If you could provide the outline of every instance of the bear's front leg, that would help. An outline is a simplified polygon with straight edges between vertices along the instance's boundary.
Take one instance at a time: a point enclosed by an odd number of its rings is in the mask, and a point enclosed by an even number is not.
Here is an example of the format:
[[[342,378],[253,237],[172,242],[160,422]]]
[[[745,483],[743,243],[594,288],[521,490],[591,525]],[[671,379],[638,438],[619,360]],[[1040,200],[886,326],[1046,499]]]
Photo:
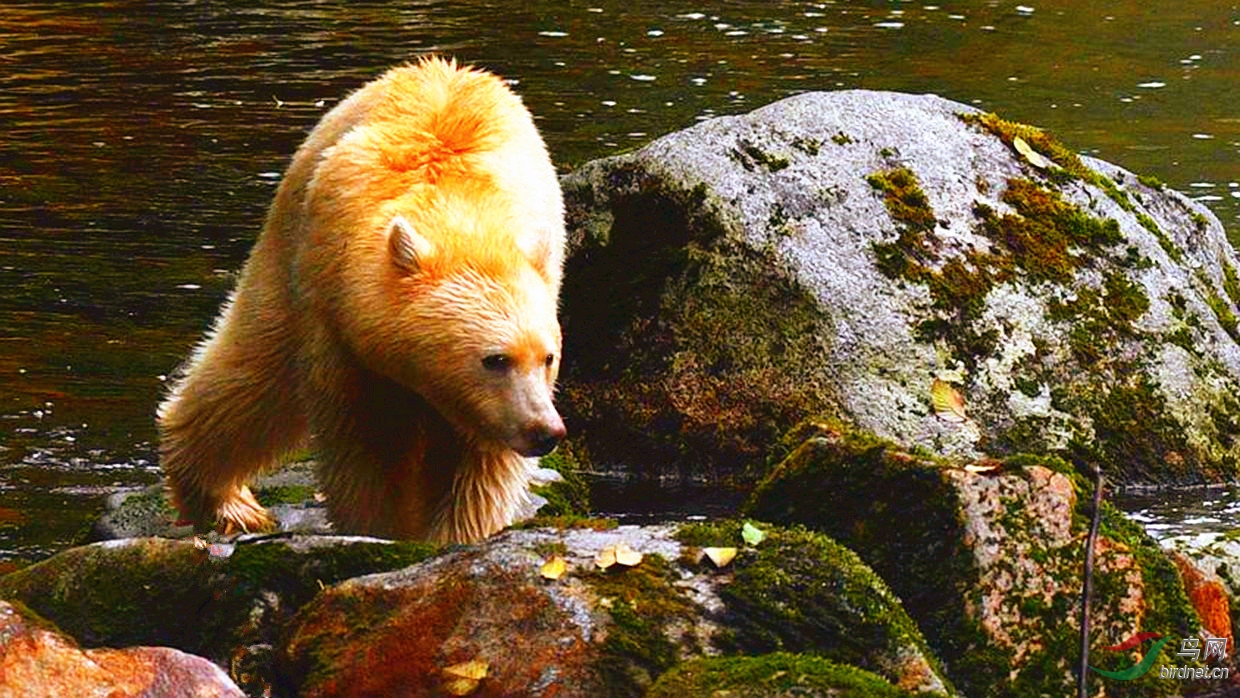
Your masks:
[[[196,530],[216,530],[225,535],[247,532],[258,532],[272,530],[276,527],[276,521],[271,515],[257,500],[248,486],[241,484],[219,494],[211,495],[169,482],[173,503],[183,515],[185,521],[193,524]]]
[[[159,407],[160,459],[175,503],[182,515],[200,529],[216,528],[226,533],[269,530],[276,522],[260,504],[245,484],[253,475],[278,463],[282,456],[305,444],[307,431],[293,391],[297,380],[291,350],[285,345],[291,341],[269,314],[261,313],[243,287],[226,307],[213,335],[196,353],[167,400]]]

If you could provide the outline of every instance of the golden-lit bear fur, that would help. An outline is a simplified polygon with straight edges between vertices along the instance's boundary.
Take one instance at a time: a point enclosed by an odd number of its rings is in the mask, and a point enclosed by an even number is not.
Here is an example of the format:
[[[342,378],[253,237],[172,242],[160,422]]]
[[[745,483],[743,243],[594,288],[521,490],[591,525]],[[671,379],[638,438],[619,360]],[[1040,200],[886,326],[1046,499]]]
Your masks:
[[[254,531],[271,527],[273,521],[245,484],[252,475],[307,444],[315,451],[330,517],[340,531],[444,542],[476,541],[508,525],[528,496],[528,480],[537,460],[565,434],[552,400],[562,341],[556,314],[564,244],[563,205],[555,172],[531,117],[518,98],[495,76],[439,59],[393,69],[356,92],[324,116],[295,155],[233,295],[159,410],[160,456],[177,507],[195,524]]]

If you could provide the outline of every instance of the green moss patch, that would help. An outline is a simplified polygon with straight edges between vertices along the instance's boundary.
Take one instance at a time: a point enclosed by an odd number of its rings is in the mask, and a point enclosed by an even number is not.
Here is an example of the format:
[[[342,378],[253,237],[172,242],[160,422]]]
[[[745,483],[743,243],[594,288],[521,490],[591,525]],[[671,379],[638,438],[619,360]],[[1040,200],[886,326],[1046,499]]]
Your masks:
[[[612,622],[596,667],[605,685],[609,687],[608,696],[638,696],[651,686],[655,678],[678,662],[683,654],[693,652],[696,648],[682,645],[671,636],[674,626],[693,621],[693,603],[675,585],[678,577],[669,562],[657,555],[646,555],[641,564],[627,569],[618,565],[603,571],[594,570],[580,576],[598,595],[610,615]]]
[[[1068,179],[1078,179],[1098,187],[1124,210],[1130,211],[1134,209],[1126,193],[1117,186],[1115,182],[1086,166],[1077,154],[1042,129],[1032,126],[1002,119],[993,113],[975,114],[960,114],[961,121],[981,127],[1000,138],[1007,145],[1015,151],[1015,140],[1018,136],[1039,153],[1049,158],[1059,168],[1042,173],[1051,181],[1061,183]]]
[[[771,472],[757,487],[743,510],[744,514],[783,525],[801,524],[826,533],[859,552],[881,577],[888,580],[910,614],[918,619],[932,647],[945,647],[961,622],[959,590],[971,580],[972,561],[961,541],[963,534],[958,525],[958,502],[954,489],[939,475],[937,462],[910,454],[893,443],[830,421],[809,421],[790,433],[785,453],[776,452]]]
[[[992,113],[982,114],[963,114],[959,117],[966,122],[981,127],[1000,138],[1003,142],[1014,149],[1014,139],[1020,137],[1041,154],[1046,155],[1061,169],[1042,173],[1053,182],[1060,182],[1066,177],[1080,180],[1098,187],[1123,210],[1133,213],[1139,223],[1155,236],[1160,245],[1172,260],[1179,264],[1183,262],[1183,253],[1160,228],[1150,216],[1138,210],[1126,192],[1119,187],[1115,181],[1091,169],[1082,162],[1079,156],[1043,130],[1033,126],[1005,120]],[[1144,185],[1160,191],[1166,187],[1155,178],[1142,176],[1137,179]]]
[[[1240,323],[1231,304],[1218,293],[1209,279],[1204,273],[1199,271],[1197,276],[1207,304],[1226,333],[1234,340],[1240,342]],[[1228,280],[1225,275],[1224,288],[1226,292]],[[1234,281],[1234,270],[1231,277]]]
[[[1056,192],[1027,179],[1010,179],[1000,199],[1015,209],[1015,213],[1000,216],[981,206],[977,212],[982,224],[980,232],[1007,250],[1015,267],[1021,270],[1032,280],[1066,283],[1072,280],[1075,270],[1089,263],[1089,258],[1103,255],[1124,240],[1114,219],[1098,219],[1066,201]],[[1092,253],[1088,256],[1070,254],[1072,249]]]
[[[555,452],[540,459],[540,466],[558,472],[563,480],[531,489],[535,493],[548,501],[538,512],[540,516],[584,516],[590,511],[589,486],[582,475],[583,468],[569,443],[563,443]]]
[[[971,372],[997,349],[998,334],[977,326],[993,288],[1017,278],[1060,287],[1046,294],[1045,319],[1059,325],[1069,356],[1068,369],[1057,368],[1043,359],[1058,348],[1043,342],[1028,361],[1016,367],[1013,380],[1019,386],[1053,385],[1051,396],[1055,408],[1087,419],[1072,447],[1076,461],[1106,463],[1108,475],[1119,481],[1182,481],[1193,473],[1218,473],[1235,467],[1189,444],[1183,424],[1165,410],[1166,402],[1146,377],[1149,369],[1127,348],[1147,340],[1138,324],[1152,303],[1143,286],[1129,275],[1142,259],[1123,247],[1123,237],[1115,220],[1098,218],[1065,200],[1058,192],[1028,179],[1009,179],[999,199],[1013,210],[1002,214],[983,204],[976,205],[977,233],[992,241],[989,251],[969,251],[950,257],[938,250],[929,230],[935,217],[911,172],[896,169],[871,176],[871,183],[881,192],[900,231],[897,241],[874,245],[877,267],[889,276],[927,287],[933,313],[916,327],[918,339],[950,348],[952,358]],[[1240,342],[1240,322],[1232,305],[1240,298],[1240,274],[1224,268],[1224,298],[1201,273],[1199,281],[1208,304],[1224,329]],[[989,436],[997,454],[1042,443],[1046,420],[1029,417],[1002,424]],[[1166,332],[1166,340],[1198,352],[1190,326],[1185,325]],[[1235,419],[1217,407],[1228,434]],[[1094,272],[1088,277],[1078,273],[1086,268]]]
[[[733,581],[719,590],[727,609],[727,633],[715,641],[723,649],[741,654],[758,655],[777,651],[813,654],[878,673],[895,682],[943,675],[920,633],[888,586],[853,552],[824,535],[799,527],[788,528],[761,526],[767,537],[755,547],[744,547],[732,564]],[[684,544],[696,546],[737,546],[741,544],[741,522],[706,523],[682,526],[677,536]]]
[[[791,164],[787,157],[773,154],[745,139],[741,139],[735,148],[730,151],[730,156],[738,162],[749,172],[761,166],[772,173],[786,168]]]
[[[255,492],[255,496],[259,503],[266,507],[270,507],[280,504],[290,504],[295,505],[313,501],[316,490],[316,486],[306,485],[278,485],[261,489]]]
[[[1021,138],[1035,150],[1049,159],[1069,174],[1077,178],[1088,180],[1096,174],[1082,162],[1077,154],[1044,130],[1033,126],[1003,119],[994,113],[969,113],[960,115],[960,119],[966,123],[976,125],[998,137],[1007,145],[1015,150],[1014,141],[1017,137]]]
[[[830,696],[838,698],[894,698],[921,695],[899,689],[875,674],[853,667],[838,664],[819,656],[773,653],[757,657],[726,657],[695,659],[684,663],[664,674],[646,694],[647,698],[717,698],[725,695],[731,698],[768,698],[772,696]]]
[[[1104,384],[1082,385],[1070,390],[1057,388],[1052,391],[1058,402],[1069,407],[1089,408],[1093,416],[1093,437],[1075,439],[1069,446],[1075,461],[1096,463],[1111,480],[1121,482],[1147,482],[1152,481],[1191,482],[1202,473],[1212,469],[1189,443],[1182,425],[1168,415],[1166,399],[1146,375],[1133,371]]]
[[[873,174],[867,179],[875,189],[883,192],[885,204],[900,230],[896,241],[873,245],[877,266],[886,276],[926,285],[936,315],[917,326],[918,337],[925,341],[941,341],[953,349],[954,357],[970,368],[994,351],[997,337],[974,326],[985,308],[986,298],[992,289],[1019,274],[1031,281],[1072,285],[1079,269],[1096,265],[1124,240],[1114,219],[1098,219],[1064,200],[1058,193],[1027,179],[1010,179],[1000,199],[1014,209],[1014,213],[1000,214],[980,202],[974,209],[979,222],[977,232],[994,243],[990,252],[970,251],[943,261],[931,236],[937,219],[911,170],[897,169]],[[1149,305],[1140,288],[1125,279],[1111,284],[1116,292],[1123,291],[1124,309]],[[1126,327],[1131,325],[1130,313],[1104,313],[1103,323],[1122,317]],[[1060,320],[1075,320],[1061,313]]]
[[[907,168],[896,168],[872,174],[866,178],[871,186],[884,194],[884,202],[893,219],[906,226],[915,233],[927,233],[933,231],[937,224],[937,220],[926,196],[913,172]]]
[[[553,528],[561,530],[572,529],[586,529],[598,531],[612,530],[619,526],[618,520],[610,518],[594,517],[574,514],[550,516],[541,514],[526,521],[517,524],[512,527],[517,529],[540,528]]]

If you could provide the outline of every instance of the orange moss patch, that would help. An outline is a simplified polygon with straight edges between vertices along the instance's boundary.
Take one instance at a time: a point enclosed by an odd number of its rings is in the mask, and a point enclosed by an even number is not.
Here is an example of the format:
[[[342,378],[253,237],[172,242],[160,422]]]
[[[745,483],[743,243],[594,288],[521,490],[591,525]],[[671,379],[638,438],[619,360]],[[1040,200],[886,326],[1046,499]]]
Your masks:
[[[574,620],[547,595],[545,581],[535,576],[536,565],[513,561],[500,564],[467,554],[438,563],[412,577],[399,574],[380,583],[351,580],[325,592],[303,612],[282,655],[298,695],[307,697],[349,695],[382,696],[411,695],[442,695],[445,668],[476,660],[487,664],[488,670],[474,696],[526,695],[547,676],[554,676],[556,685],[570,695],[592,695],[595,682],[589,641]]]
[[[1228,638],[1228,647],[1234,647],[1229,600],[1226,591],[1219,580],[1206,577],[1187,556],[1173,551],[1170,555],[1178,567],[1189,599],[1200,618],[1204,628],[1214,636]]]

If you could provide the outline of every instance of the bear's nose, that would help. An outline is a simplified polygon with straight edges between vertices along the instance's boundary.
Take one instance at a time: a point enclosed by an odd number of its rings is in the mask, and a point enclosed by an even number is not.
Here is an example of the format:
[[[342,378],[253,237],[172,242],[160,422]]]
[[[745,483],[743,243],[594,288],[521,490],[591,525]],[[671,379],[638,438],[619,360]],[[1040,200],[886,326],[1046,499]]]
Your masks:
[[[553,424],[540,425],[528,431],[526,437],[528,445],[523,455],[527,457],[540,457],[551,453],[566,434],[566,429],[561,420],[557,419]]]
[[[552,452],[556,447],[561,439],[557,436],[553,435],[545,435],[533,443],[531,451],[528,455],[532,457],[539,457],[544,456]]]

